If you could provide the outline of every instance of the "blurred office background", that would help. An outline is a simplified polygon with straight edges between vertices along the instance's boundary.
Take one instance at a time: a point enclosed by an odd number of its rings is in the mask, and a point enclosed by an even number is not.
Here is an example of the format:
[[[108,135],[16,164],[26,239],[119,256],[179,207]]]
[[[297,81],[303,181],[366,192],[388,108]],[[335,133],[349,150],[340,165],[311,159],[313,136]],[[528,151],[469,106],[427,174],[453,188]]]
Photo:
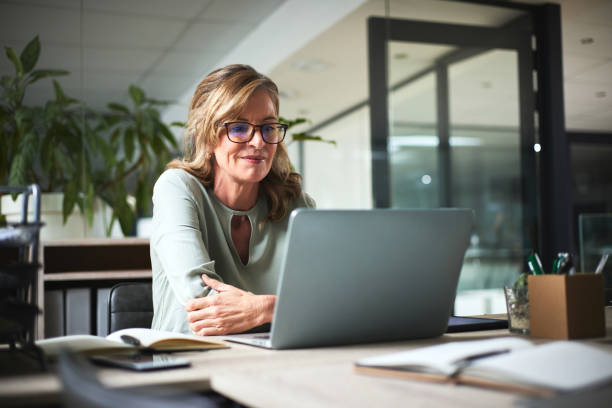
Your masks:
[[[524,257],[536,242],[543,188],[531,166],[547,146],[540,143],[535,112],[526,112],[518,77],[522,65],[518,49],[504,46],[461,47],[455,38],[444,39],[445,25],[513,29],[528,20],[530,7],[546,3],[538,0],[506,1],[396,0],[105,0],[0,0],[0,43],[21,50],[34,35],[40,35],[42,51],[39,67],[70,70],[71,76],[58,78],[67,93],[83,100],[92,108],[102,108],[110,101],[128,101],[128,85],[137,84],[153,98],[177,101],[163,112],[165,121],[185,121],[189,101],[197,83],[212,69],[230,63],[249,63],[275,80],[281,91],[281,116],[289,118],[306,117],[311,121],[302,128],[338,144],[296,143],[289,146],[294,165],[304,174],[304,186],[322,208],[372,208],[378,205],[379,186],[386,186],[385,206],[403,208],[469,207],[475,209],[476,223],[461,275],[455,309],[456,314],[505,313],[502,285],[512,283],[523,269]],[[612,199],[612,0],[554,0],[549,3],[561,5],[562,60],[566,135],[571,159],[568,174],[559,174],[570,187],[574,247],[584,260],[590,247],[593,259],[610,244]],[[382,162],[388,167],[385,174],[372,169],[382,153],[372,150],[371,133],[370,67],[368,19],[374,17],[410,20],[403,29],[409,38],[415,22],[437,23],[438,42],[385,38],[388,133]],[[26,102],[36,104],[53,97],[51,84],[33,85]],[[534,117],[535,128],[529,139],[521,135],[521,117]],[[12,66],[6,58],[0,58],[0,75],[12,72]],[[524,140],[533,140],[526,150]]]

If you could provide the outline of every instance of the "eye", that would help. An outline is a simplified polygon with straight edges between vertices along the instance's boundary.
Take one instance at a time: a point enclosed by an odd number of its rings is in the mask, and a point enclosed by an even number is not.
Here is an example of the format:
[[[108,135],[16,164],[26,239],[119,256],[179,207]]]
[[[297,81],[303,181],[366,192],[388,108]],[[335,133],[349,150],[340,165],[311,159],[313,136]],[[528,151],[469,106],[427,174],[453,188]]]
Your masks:
[[[248,124],[238,123],[234,124],[230,124],[229,129],[231,133],[240,134],[247,133],[250,127]]]
[[[276,130],[276,126],[271,124],[267,124],[262,126],[262,131],[268,133],[274,132]]]

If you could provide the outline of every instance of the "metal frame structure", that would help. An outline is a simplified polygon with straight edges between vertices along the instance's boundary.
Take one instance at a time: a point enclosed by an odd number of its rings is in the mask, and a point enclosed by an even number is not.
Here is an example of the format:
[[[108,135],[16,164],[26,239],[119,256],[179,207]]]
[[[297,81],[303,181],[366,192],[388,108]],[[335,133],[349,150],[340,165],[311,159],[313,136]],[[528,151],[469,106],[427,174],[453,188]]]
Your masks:
[[[485,0],[475,1],[466,2],[524,10],[526,15],[498,28],[371,17],[368,21],[369,82],[370,98],[373,197],[374,207],[390,207],[390,184],[387,142],[389,134],[388,93],[394,86],[389,86],[387,76],[387,41],[402,41],[449,44],[465,48],[466,56],[493,48],[510,49],[518,51],[519,69],[521,184],[523,208],[523,247],[538,250],[547,265],[557,252],[574,252],[571,219],[571,192],[568,185],[571,173],[568,144],[565,132],[560,21],[560,9],[558,5],[529,5]],[[448,140],[449,135],[447,66],[449,62],[462,58],[460,52],[438,60],[434,68],[437,73],[438,127],[441,182],[440,200],[443,207],[452,205],[450,171],[451,158]],[[537,158],[533,148],[537,141],[544,147]],[[533,88],[533,71],[537,72],[537,93]],[[536,39],[536,51],[533,50],[532,36]],[[535,112],[538,119],[536,133]]]

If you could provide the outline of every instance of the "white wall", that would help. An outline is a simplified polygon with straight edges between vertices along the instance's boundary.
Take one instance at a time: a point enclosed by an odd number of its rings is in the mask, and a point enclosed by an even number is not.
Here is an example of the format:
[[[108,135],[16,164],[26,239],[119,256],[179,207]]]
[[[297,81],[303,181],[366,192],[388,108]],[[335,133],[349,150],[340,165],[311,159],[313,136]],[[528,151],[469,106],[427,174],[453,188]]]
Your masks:
[[[318,208],[338,208],[355,209],[372,208],[370,131],[369,116],[369,108],[367,106],[314,133],[320,137],[337,141],[336,146],[325,143],[309,142],[305,143],[304,166],[304,190],[316,200]]]

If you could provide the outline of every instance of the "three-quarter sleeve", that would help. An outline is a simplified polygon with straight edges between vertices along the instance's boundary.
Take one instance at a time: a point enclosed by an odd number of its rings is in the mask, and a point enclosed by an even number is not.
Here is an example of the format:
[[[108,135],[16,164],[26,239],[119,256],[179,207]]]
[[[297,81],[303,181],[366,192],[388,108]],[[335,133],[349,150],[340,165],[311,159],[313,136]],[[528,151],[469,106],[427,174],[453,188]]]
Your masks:
[[[162,174],[155,185],[153,195],[153,219],[154,231],[151,238],[152,255],[155,254],[175,299],[183,305],[191,299],[207,295],[210,289],[204,285],[200,276],[205,273],[216,279],[221,279],[215,272],[214,263],[210,256],[205,241],[207,235],[202,206],[198,199],[199,187],[194,179],[182,176],[180,170],[169,170]]]

